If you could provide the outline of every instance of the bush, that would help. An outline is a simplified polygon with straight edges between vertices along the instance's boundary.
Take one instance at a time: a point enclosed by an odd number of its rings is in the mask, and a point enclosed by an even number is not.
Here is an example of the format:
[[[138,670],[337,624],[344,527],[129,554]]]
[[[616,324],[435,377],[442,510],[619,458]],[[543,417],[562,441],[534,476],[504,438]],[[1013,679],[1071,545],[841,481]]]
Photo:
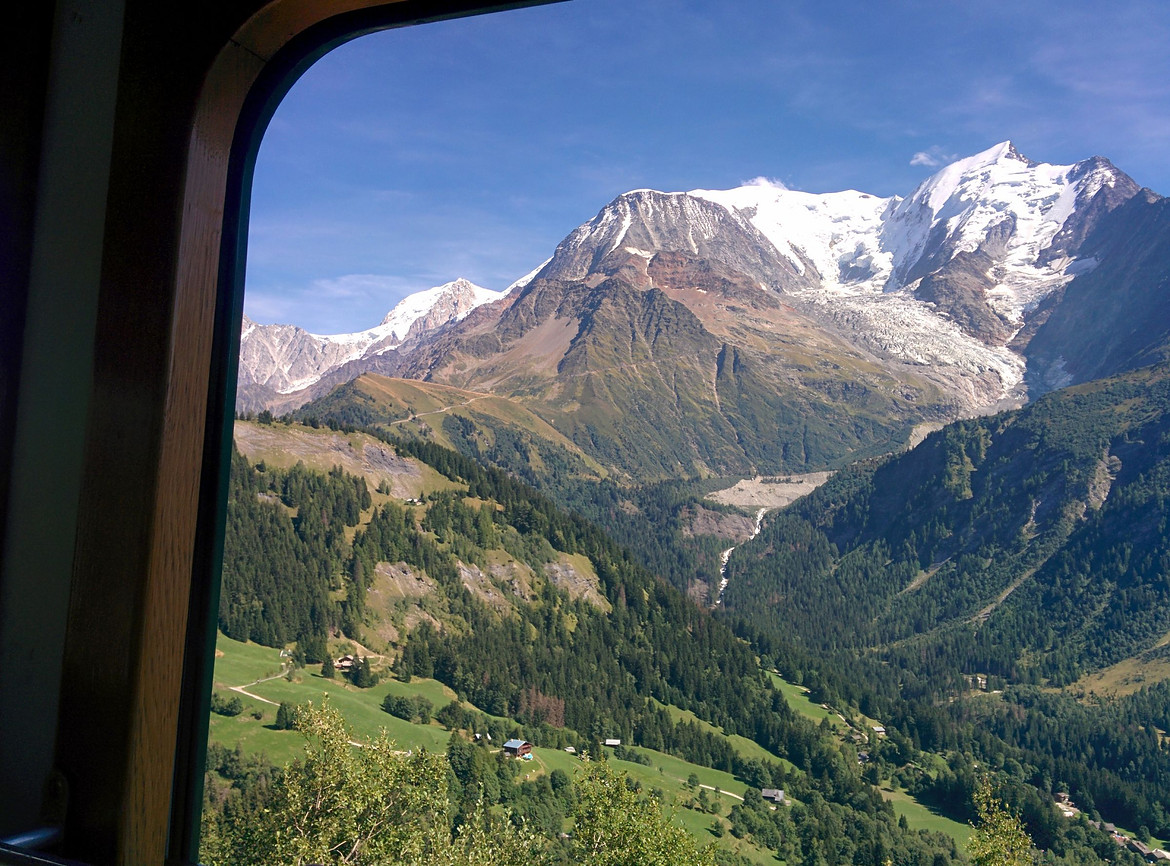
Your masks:
[[[416,714],[416,705],[414,700],[408,697],[398,695],[388,694],[383,701],[381,706],[384,711],[394,716],[407,721],[413,721]]]
[[[221,694],[212,692],[211,701],[211,710],[218,714],[226,716],[235,716],[240,714],[243,710],[243,705],[239,697],[234,695],[229,699],[225,699]]]

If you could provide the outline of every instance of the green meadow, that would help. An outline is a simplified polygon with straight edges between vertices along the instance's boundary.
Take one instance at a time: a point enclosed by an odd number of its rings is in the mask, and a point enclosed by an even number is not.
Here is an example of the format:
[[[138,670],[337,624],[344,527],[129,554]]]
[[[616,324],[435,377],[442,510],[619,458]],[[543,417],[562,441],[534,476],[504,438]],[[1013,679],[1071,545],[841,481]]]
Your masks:
[[[342,678],[326,679],[314,667],[292,671],[291,679],[282,672],[292,670],[276,649],[236,641],[221,634],[217,639],[214,690],[224,698],[239,697],[245,709],[238,716],[211,715],[209,741],[251,753],[264,753],[274,765],[283,765],[303,755],[304,741],[298,732],[273,728],[279,703],[299,704],[326,699],[341,712],[353,729],[355,741],[379,736],[383,729],[401,750],[423,749],[445,751],[450,732],[434,720],[426,726],[401,720],[380,709],[385,695],[425,696],[437,710],[456,697],[452,691],[437,681],[415,678],[408,684],[387,678],[370,689],[357,689]],[[718,840],[710,829],[717,819],[728,829],[726,817],[733,805],[741,801],[748,787],[729,773],[707,768],[652,749],[632,749],[652,762],[648,765],[614,758],[610,749],[605,756],[647,792],[661,790],[664,811],[702,843],[716,843],[759,864],[776,863],[770,852],[727,834]],[[560,769],[572,775],[583,759],[560,749],[536,746],[532,761],[523,763],[520,778],[531,778]],[[736,746],[744,755],[778,760],[752,742],[738,736]],[[720,803],[720,817],[696,808],[700,789],[705,788],[709,801]],[[714,728],[686,712],[670,706],[671,714]],[[688,788],[687,779],[695,775],[700,788]]]

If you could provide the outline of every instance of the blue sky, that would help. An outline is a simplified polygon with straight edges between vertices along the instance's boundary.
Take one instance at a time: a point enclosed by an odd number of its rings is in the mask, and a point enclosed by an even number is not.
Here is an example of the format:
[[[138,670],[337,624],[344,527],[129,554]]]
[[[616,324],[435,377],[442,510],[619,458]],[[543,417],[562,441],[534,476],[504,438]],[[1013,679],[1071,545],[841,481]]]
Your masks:
[[[761,176],[813,193],[853,188],[881,195],[906,194],[936,166],[1010,138],[1032,160],[1067,164],[1096,154],[1109,157],[1140,184],[1170,195],[1170,4],[1161,0],[981,2],[802,2],[798,0],[573,0],[562,3],[380,33],[342,45],[314,65],[291,90],[268,128],[258,159],[251,218],[245,311],[259,322],[295,323],[321,334],[371,328],[404,295],[460,277],[499,290],[544,261],[563,237],[623,191],[645,187],[667,190],[732,187]]]

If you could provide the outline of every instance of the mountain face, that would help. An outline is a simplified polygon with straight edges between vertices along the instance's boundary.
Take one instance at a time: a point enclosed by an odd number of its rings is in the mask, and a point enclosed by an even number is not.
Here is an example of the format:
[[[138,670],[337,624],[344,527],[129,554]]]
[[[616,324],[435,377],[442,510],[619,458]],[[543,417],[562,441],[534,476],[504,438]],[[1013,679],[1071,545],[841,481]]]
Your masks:
[[[245,316],[242,329],[237,406],[243,411],[299,405],[307,399],[288,398],[314,386],[331,373],[354,362],[374,359],[412,339],[416,339],[451,322],[460,320],[476,307],[500,299],[504,294],[479,287],[462,278],[444,285],[410,295],[394,307],[378,326],[358,333],[335,335],[315,335],[293,325],[258,325]]]
[[[512,288],[505,302],[478,308],[457,321],[404,342],[342,341],[320,348],[312,373],[272,371],[272,381],[298,405],[365,371],[421,379],[517,399],[610,469],[639,479],[729,473],[790,471],[818,466],[901,438],[917,422],[947,420],[1020,403],[1054,387],[1131,368],[1158,358],[1170,321],[1159,301],[1167,267],[1164,200],[1146,191],[1101,157],[1063,166],[1032,162],[1006,142],[940,170],[905,197],[882,198],[854,191],[815,195],[766,184],[678,193],[639,190],[621,195],[563,240],[547,263]],[[1126,303],[1142,311],[1140,324],[1131,322]],[[315,375],[308,392],[295,390]]]
[[[398,375],[513,396],[617,475],[643,480],[823,464],[877,441],[889,440],[929,402],[941,399],[936,389],[890,372],[783,303],[775,294],[721,264],[672,252],[649,258],[629,253],[606,260],[612,276],[595,273],[585,281],[534,279],[504,312],[484,311],[404,357]],[[833,357],[833,371],[815,359]]]
[[[1087,270],[1064,288],[1049,295],[1034,314],[1035,332],[1024,348],[1031,390],[1041,392],[1072,383],[1089,381],[1121,371],[1151,364],[1169,357],[1170,331],[1170,200],[1143,190],[1120,205],[1101,214],[1079,248]]]

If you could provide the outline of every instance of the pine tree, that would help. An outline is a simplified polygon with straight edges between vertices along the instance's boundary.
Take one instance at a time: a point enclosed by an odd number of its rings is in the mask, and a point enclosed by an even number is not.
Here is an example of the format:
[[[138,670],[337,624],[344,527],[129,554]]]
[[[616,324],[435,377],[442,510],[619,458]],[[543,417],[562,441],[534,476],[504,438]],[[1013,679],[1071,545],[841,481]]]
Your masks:
[[[335,666],[331,655],[327,654],[322,664],[321,675],[325,678],[331,679],[335,678]]]
[[[281,702],[279,706],[274,724],[274,727],[279,730],[290,730],[295,727],[297,710],[295,705],[285,702]]]
[[[368,657],[363,657],[352,676],[351,681],[353,685],[359,688],[367,688],[371,687],[377,683],[377,679],[372,673]]]

